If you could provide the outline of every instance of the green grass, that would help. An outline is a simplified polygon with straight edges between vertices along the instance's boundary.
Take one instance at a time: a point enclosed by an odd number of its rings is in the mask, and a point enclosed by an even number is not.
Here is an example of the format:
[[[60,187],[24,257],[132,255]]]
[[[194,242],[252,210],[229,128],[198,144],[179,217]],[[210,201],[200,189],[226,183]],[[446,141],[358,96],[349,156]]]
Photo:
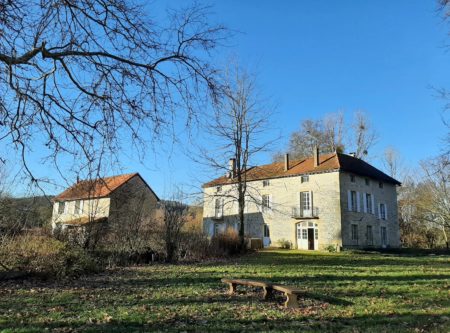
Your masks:
[[[117,270],[72,281],[58,282],[17,281],[0,284],[0,332],[41,332],[45,330],[60,332],[134,332],[157,331],[218,331],[343,332],[450,332],[450,260],[449,256],[405,257],[389,255],[342,253],[333,254],[292,251],[264,251],[234,260],[204,264],[182,265],[157,265]],[[257,278],[302,287],[306,292],[300,299],[301,308],[293,310],[283,308],[281,295],[270,301],[260,301],[261,293],[257,290],[241,288],[236,296],[226,295],[227,287],[220,282],[221,277]]]

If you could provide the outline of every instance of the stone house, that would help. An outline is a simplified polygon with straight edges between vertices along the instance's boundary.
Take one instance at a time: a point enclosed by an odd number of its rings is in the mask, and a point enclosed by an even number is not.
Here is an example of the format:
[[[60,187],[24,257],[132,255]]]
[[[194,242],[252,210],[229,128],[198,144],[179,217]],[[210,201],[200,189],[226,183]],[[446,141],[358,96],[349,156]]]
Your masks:
[[[401,183],[364,161],[353,156],[340,153],[319,154],[317,149],[312,157],[296,161],[290,161],[286,153],[284,161],[250,168],[243,174],[247,181],[247,193],[245,199],[245,229],[247,237],[261,239],[265,247],[279,245],[281,240],[290,242],[293,248],[315,250],[325,249],[330,246],[337,248],[369,248],[400,247],[400,241],[397,211],[397,188]],[[234,176],[234,162],[232,158],[228,174],[203,185],[204,197],[203,227],[205,232],[210,236],[223,232],[228,228],[238,229],[238,206],[236,198],[236,180]]]
[[[159,198],[151,188],[138,173],[132,173],[97,179],[79,181],[54,198],[52,218],[52,229],[54,233],[67,231],[76,230],[78,235],[87,228],[107,229],[116,228],[128,233],[132,224],[151,219],[152,215],[157,209]]]

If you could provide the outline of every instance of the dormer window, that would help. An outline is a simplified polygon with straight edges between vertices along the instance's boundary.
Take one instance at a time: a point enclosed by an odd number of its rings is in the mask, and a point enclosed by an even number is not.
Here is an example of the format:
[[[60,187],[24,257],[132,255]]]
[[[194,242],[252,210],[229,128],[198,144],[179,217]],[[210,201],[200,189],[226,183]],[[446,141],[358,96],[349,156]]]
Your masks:
[[[263,182],[263,187],[266,187],[270,185],[270,181],[268,180],[263,180],[262,184]]]
[[[353,183],[355,183],[355,175],[351,174],[350,177],[350,181]]]
[[[301,176],[301,183],[309,182],[309,177],[308,175],[305,175]]]

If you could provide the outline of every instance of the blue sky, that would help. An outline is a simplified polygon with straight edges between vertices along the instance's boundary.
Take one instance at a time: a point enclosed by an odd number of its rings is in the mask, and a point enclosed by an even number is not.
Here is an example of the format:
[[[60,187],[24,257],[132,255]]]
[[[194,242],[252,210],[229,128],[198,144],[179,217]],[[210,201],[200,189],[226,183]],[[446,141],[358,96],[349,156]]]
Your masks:
[[[414,166],[421,160],[439,153],[439,147],[446,132],[441,120],[445,102],[437,97],[433,88],[450,87],[450,54],[444,46],[450,42],[447,33],[450,29],[438,14],[436,1],[379,1],[250,1],[225,0],[205,2],[212,6],[212,20],[238,32],[223,51],[223,58],[217,60],[221,62],[230,57],[238,58],[241,64],[257,74],[258,82],[261,92],[275,103],[277,115],[272,126],[283,134],[274,148],[280,150],[285,148],[290,133],[298,128],[301,121],[307,118],[319,118],[327,113],[343,110],[349,121],[354,110],[363,109],[370,117],[379,135],[379,139],[371,154],[376,157],[380,155],[386,146],[393,146],[401,153],[407,165]],[[156,148],[156,154],[149,152],[143,164],[130,157],[125,157],[123,161],[123,171],[139,171],[161,197],[169,196],[175,185],[189,189],[191,185],[199,185],[200,181],[216,175],[212,172],[199,172],[199,167],[187,157],[175,146],[166,145],[163,149]],[[257,163],[269,163],[272,156],[268,153],[258,156]],[[167,1],[169,6],[185,5],[185,1]],[[164,2],[155,4],[164,7]]]

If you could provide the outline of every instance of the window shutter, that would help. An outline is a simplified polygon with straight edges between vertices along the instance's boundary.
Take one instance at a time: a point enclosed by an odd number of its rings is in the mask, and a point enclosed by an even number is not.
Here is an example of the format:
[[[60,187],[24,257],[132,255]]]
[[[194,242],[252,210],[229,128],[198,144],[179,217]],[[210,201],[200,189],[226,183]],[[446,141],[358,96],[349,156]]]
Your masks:
[[[371,196],[372,206],[371,204],[372,208],[372,209],[371,213],[374,214],[375,214],[375,205],[374,196],[372,192]]]
[[[352,211],[352,203],[351,196],[351,192],[352,191],[348,190],[348,211]]]
[[[299,199],[299,206],[301,212],[303,209],[302,198],[303,200],[302,196],[302,192],[299,192],[299,197],[298,195]]]
[[[314,192],[310,191],[310,206],[312,212],[313,210],[313,193]]]
[[[378,207],[378,215],[377,215],[379,220],[380,218],[381,220],[381,204],[379,203],[377,207]]]
[[[385,219],[388,220],[388,211],[387,204],[383,205],[385,206]]]
[[[367,193],[363,193],[363,209],[364,213],[367,213]]]
[[[360,192],[356,192],[356,204],[357,212],[360,212],[361,211],[360,206]]]

